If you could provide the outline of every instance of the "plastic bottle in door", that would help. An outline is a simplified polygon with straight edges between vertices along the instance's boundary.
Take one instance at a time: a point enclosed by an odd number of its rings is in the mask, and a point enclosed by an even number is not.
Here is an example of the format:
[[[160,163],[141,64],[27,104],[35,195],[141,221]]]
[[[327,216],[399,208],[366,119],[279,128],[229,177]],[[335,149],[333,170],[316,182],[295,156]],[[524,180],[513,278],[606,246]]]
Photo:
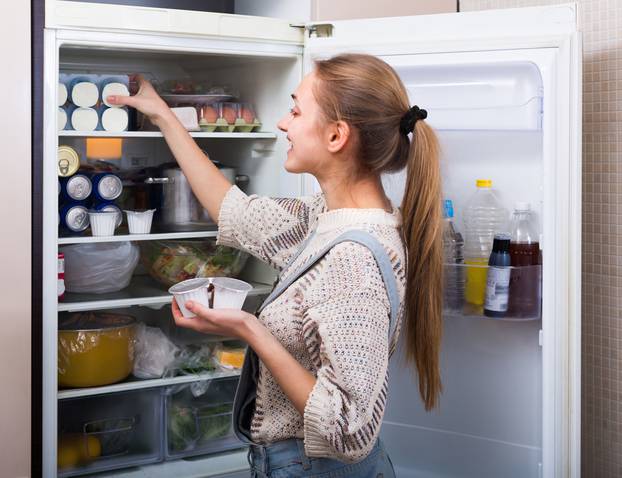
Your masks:
[[[474,308],[476,312],[481,312],[485,297],[487,273],[487,266],[492,248],[495,233],[502,231],[506,223],[507,212],[502,206],[500,202],[492,190],[492,181],[488,179],[478,179],[476,183],[477,190],[467,203],[464,214],[465,238],[464,261],[466,266],[465,301]]]
[[[453,204],[451,200],[445,200],[443,204],[443,213],[444,217],[443,230],[444,276],[444,307],[450,310],[459,310],[462,308],[464,299],[464,271],[462,266],[463,262],[463,251],[464,241],[461,234],[457,230],[453,221],[454,213],[453,208]]]
[[[487,317],[501,318],[506,316],[508,308],[509,290],[511,271],[511,260],[509,251],[510,247],[510,236],[506,234],[499,234],[494,236],[493,246],[488,265],[484,313]]]
[[[537,224],[535,216],[531,210],[529,202],[517,202],[511,220],[511,238],[510,247],[511,265],[513,266],[510,283],[510,293],[508,315],[517,318],[538,318],[540,307],[540,296],[541,266],[542,262]]]

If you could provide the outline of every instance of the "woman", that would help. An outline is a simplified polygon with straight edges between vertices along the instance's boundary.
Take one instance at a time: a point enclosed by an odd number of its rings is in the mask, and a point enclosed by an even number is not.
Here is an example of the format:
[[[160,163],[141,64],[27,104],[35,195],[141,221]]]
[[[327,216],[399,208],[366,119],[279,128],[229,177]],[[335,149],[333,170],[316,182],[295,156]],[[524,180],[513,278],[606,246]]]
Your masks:
[[[401,321],[405,322],[407,360],[416,366],[420,391],[426,410],[435,407],[440,392],[439,351],[441,332],[441,252],[440,181],[437,140],[425,121],[426,111],[410,107],[405,88],[394,70],[381,60],[368,55],[348,54],[317,62],[314,71],[305,77],[294,93],[292,110],[277,124],[291,142],[284,168],[291,173],[311,173],[319,182],[323,194],[296,199],[277,199],[248,196],[229,183],[197,146],[148,82],[143,81],[136,97],[110,97],[111,103],[133,106],[148,116],[160,129],[201,203],[219,223],[218,243],[244,249],[278,269],[285,290],[274,293],[257,316],[242,311],[206,309],[199,304],[185,304],[198,318],[183,319],[175,302],[172,311],[177,325],[206,333],[238,337],[250,345],[236,398],[234,426],[239,437],[249,442],[253,476],[394,476],[392,465],[378,438],[387,395],[389,357],[396,347]],[[400,170],[406,166],[408,175],[401,213],[390,204],[380,181],[381,173]],[[353,229],[382,247],[374,249],[368,243],[352,240],[334,242]],[[397,327],[391,328],[391,318],[397,318]]]

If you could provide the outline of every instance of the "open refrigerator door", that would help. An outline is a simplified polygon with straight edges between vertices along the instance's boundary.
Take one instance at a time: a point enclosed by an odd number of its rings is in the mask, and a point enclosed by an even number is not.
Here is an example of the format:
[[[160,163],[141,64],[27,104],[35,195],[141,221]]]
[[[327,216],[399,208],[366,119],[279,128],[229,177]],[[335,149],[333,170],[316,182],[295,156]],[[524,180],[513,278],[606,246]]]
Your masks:
[[[538,308],[526,314],[514,311],[494,320],[485,314],[483,300],[472,299],[474,290],[485,296],[488,257],[479,266],[446,259],[445,276],[462,277],[459,307],[445,307],[441,367],[444,391],[438,409],[427,414],[421,404],[415,375],[397,355],[391,361],[389,401],[381,434],[399,477],[551,477],[580,476],[580,245],[581,189],[580,136],[581,46],[576,24],[576,5],[559,6],[442,15],[312,23],[306,26],[304,62],[306,73],[313,69],[313,60],[349,52],[378,55],[397,71],[409,94],[410,102],[428,110],[427,122],[436,130],[441,146],[441,167],[444,199],[451,199],[455,212],[454,225],[464,234],[476,180],[490,180],[504,218],[495,233],[509,232],[510,211],[519,204],[528,203],[537,223],[540,263],[529,268],[512,268],[513,277],[527,277]],[[395,205],[401,204],[405,178],[404,171],[382,177],[386,192]],[[305,192],[318,191],[318,183],[311,177],[305,177]]]

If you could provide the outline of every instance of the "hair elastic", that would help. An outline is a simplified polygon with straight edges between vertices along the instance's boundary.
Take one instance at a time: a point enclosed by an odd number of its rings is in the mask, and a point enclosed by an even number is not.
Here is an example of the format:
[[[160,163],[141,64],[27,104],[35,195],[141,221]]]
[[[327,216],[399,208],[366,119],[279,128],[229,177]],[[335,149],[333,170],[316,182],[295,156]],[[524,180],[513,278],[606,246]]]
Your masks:
[[[414,105],[403,115],[400,121],[400,132],[406,136],[413,131],[415,125],[418,120],[423,120],[427,118],[427,111],[418,107],[417,105]]]

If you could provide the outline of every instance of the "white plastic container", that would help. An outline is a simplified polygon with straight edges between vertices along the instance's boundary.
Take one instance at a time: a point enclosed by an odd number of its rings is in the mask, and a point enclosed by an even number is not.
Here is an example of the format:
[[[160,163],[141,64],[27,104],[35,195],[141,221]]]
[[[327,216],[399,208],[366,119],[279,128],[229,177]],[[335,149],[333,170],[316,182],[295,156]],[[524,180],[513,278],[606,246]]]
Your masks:
[[[108,108],[104,107],[100,109],[101,119],[101,126],[102,130],[112,132],[121,132],[127,130],[129,122],[129,116],[127,110],[123,108]]]
[[[71,79],[69,87],[71,102],[77,106],[86,108],[94,106],[97,104],[99,97],[99,90],[92,77],[86,76],[78,76]]]
[[[209,280],[205,278],[194,278],[177,283],[168,289],[169,294],[173,295],[184,317],[194,317],[195,315],[186,309],[185,305],[188,300],[192,300],[201,304],[207,308],[209,308],[209,295],[208,290]]]
[[[72,110],[71,115],[71,125],[74,130],[79,131],[93,131],[97,128],[99,121],[98,115],[96,110],[92,108],[87,108],[79,107]]]
[[[101,99],[104,104],[108,107],[118,108],[122,106],[118,105],[113,105],[107,102],[107,97],[112,95],[119,96],[128,96],[130,95],[128,87],[124,83],[108,79],[102,83],[101,95]]]
[[[57,98],[58,98],[57,102],[59,107],[64,106],[67,101],[68,97],[68,93],[66,85],[62,82],[59,82],[58,87]]]
[[[149,234],[151,229],[152,221],[155,210],[154,208],[149,210],[142,211],[138,211],[124,210],[127,216],[127,220],[130,234]]]
[[[64,130],[66,128],[67,124],[67,114],[64,108],[60,107],[58,107],[57,117],[58,129],[60,131]]]
[[[114,234],[119,213],[115,211],[89,211],[89,216],[92,233],[93,236],[113,236]]]
[[[215,277],[211,279],[211,283],[214,287],[213,294],[213,309],[222,309],[224,308],[241,310],[248,293],[253,289],[251,285],[243,281],[236,279],[224,277]]]

